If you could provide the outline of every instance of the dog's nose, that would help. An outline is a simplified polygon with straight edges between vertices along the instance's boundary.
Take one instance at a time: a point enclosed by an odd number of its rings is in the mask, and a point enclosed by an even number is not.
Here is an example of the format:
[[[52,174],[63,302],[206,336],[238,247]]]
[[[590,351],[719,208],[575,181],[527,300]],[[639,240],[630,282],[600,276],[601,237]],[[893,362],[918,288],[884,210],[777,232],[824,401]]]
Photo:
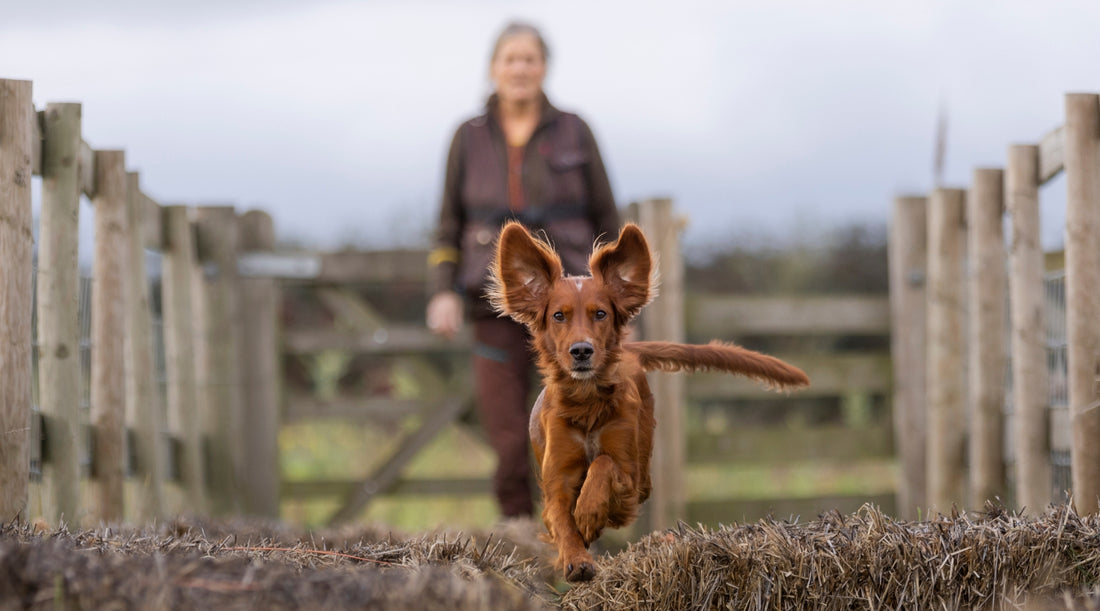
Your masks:
[[[576,342],[570,346],[569,352],[574,359],[574,360],[581,361],[587,360],[594,354],[594,348],[592,344],[588,342]]]

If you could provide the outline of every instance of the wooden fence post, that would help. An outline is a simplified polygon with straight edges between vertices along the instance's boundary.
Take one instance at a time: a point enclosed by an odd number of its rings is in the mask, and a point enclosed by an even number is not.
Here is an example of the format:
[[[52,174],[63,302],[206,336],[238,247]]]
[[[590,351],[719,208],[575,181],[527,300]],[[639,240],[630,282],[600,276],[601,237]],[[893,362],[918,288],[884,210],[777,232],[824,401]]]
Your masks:
[[[95,211],[95,238],[92,301],[92,360],[91,407],[94,432],[94,452],[93,463],[97,487],[97,518],[104,523],[120,522],[124,516],[125,413],[126,387],[125,341],[127,332],[125,319],[127,204],[125,156],[123,151],[95,151],[96,176],[93,203]]]
[[[160,396],[155,386],[155,372],[153,354],[152,320],[149,298],[149,287],[145,262],[145,200],[140,190],[138,173],[128,173],[127,178],[127,210],[128,230],[126,234],[128,267],[126,307],[127,338],[126,349],[127,377],[126,386],[127,422],[133,427],[135,450],[139,478],[135,518],[143,523],[161,515],[163,511],[162,489],[163,481],[161,454],[162,441]]]
[[[1014,415],[1013,437],[1015,446],[1015,478],[1017,507],[1027,508],[1034,516],[1043,511],[1051,499],[1051,474],[1047,388],[1046,330],[1043,303],[1043,257],[1040,240],[1039,189],[1039,147],[1032,145],[1009,146],[1006,178],[1007,206],[1011,216],[1012,236],[1009,279],[1012,325],[1011,343]]]
[[[0,262],[0,364],[0,495],[0,523],[26,518],[29,490],[30,432],[31,417],[32,263],[32,217],[31,190],[35,112],[32,99],[32,83],[28,81],[0,79]]]
[[[927,452],[928,504],[932,512],[949,513],[953,505],[961,505],[964,499],[965,470],[964,466],[966,431],[966,392],[964,328],[965,312],[963,302],[964,287],[963,260],[965,253],[965,190],[937,188],[933,193],[929,209],[928,274],[928,340],[927,349],[928,443]]]
[[[194,236],[187,206],[165,206],[162,211],[165,230],[165,245],[163,261],[162,294],[169,428],[180,435],[182,448],[178,463],[182,485],[189,503],[189,512],[201,514],[206,512],[207,506],[201,419],[198,407],[195,345],[194,302],[192,270],[195,257]]]
[[[892,321],[891,326],[895,441],[901,465],[897,504],[901,519],[917,519],[919,508],[926,506],[926,464],[927,413],[925,401],[926,335],[926,270],[928,261],[927,246],[927,197],[896,197],[889,240],[889,280]]]
[[[1065,164],[1067,191],[1066,236],[1066,308],[1069,404],[1072,427],[1072,445],[1071,449],[1073,502],[1081,515],[1096,513],[1100,505],[1100,367],[1100,233],[1100,98],[1094,94],[1072,93],[1065,96]]]
[[[64,520],[70,525],[78,525],[82,517],[80,506],[80,457],[85,450],[80,405],[80,378],[78,223],[80,190],[77,160],[81,144],[81,105],[74,103],[48,104],[45,114],[42,172],[42,200],[39,229],[37,296],[37,313],[39,352],[39,407],[46,419],[46,435],[49,442],[50,479],[53,496],[50,518],[55,524]]]
[[[1004,243],[1004,173],[1002,169],[980,168],[973,171],[973,183],[967,199],[969,315],[968,331],[970,432],[969,454],[970,476],[970,507],[980,510],[986,501],[1004,497],[1005,483],[1004,454],[1004,392],[1007,363],[1005,345],[1006,319],[1006,253]]]
[[[242,390],[239,362],[240,308],[237,257],[239,241],[235,210],[229,206],[197,207],[195,220],[198,258],[204,265],[204,298],[206,326],[204,360],[208,402],[204,428],[209,436],[209,478],[213,512],[218,515],[234,514],[240,510],[241,433],[243,429],[241,421]]]
[[[279,517],[279,489],[280,477],[278,447],[279,413],[280,409],[278,321],[280,299],[276,279],[268,277],[247,277],[241,279],[241,306],[243,323],[241,349],[241,374],[244,387],[243,420],[245,424],[243,432],[244,457],[242,482],[245,511],[249,514],[275,518]],[[251,210],[239,218],[241,252],[274,250],[275,238],[272,217],[264,211]]]
[[[674,528],[678,520],[686,519],[686,495],[684,483],[686,464],[684,422],[684,379],[682,373],[658,373],[650,376],[655,403],[657,425],[651,474],[652,484],[652,508],[650,529]],[[651,249],[656,256],[661,286],[658,297],[646,310],[641,320],[645,339],[683,342],[685,337],[683,286],[683,264],[679,237],[684,221],[675,218],[672,201],[668,199],[655,199],[643,203],[638,209],[639,223],[648,238]]]

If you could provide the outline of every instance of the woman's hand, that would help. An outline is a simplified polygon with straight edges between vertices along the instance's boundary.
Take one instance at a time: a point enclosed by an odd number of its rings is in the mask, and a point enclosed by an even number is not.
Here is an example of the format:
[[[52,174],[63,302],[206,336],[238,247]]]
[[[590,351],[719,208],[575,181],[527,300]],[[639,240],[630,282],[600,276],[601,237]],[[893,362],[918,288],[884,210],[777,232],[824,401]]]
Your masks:
[[[463,304],[462,297],[454,291],[444,291],[434,294],[427,305],[426,320],[427,326],[431,331],[448,339],[453,339],[462,328],[463,320]]]

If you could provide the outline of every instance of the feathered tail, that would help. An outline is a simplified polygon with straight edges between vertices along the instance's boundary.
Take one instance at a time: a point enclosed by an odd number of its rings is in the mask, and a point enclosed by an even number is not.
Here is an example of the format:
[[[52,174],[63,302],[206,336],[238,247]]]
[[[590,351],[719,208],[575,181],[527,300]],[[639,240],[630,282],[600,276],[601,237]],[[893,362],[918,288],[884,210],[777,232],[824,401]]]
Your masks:
[[[656,341],[627,342],[622,345],[625,350],[637,355],[644,370],[649,371],[700,371],[715,370],[742,375],[761,382],[778,390],[788,390],[809,385],[810,380],[802,370],[774,357],[715,340],[706,345],[695,345]]]

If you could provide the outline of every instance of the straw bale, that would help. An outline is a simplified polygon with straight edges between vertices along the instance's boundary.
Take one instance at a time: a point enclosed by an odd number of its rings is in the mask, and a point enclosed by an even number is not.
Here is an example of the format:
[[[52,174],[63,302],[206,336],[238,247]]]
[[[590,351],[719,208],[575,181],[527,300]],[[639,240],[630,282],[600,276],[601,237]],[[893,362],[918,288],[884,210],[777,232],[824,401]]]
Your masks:
[[[396,533],[384,527],[361,525],[311,531],[272,521],[179,519],[144,528],[105,528],[77,532],[24,525],[0,525],[0,609],[160,608],[273,609],[542,609],[557,606],[568,609],[1023,609],[1027,611],[1100,611],[1100,516],[1079,516],[1068,507],[1054,507],[1032,519],[990,507],[983,513],[957,513],[924,521],[898,522],[867,505],[854,515],[827,514],[805,524],[767,519],[713,529],[686,526],[646,536],[620,553],[600,557],[601,571],[592,582],[576,585],[558,598],[551,584],[562,587],[548,560],[552,551],[535,537],[542,527],[532,521],[513,521],[475,532]]]
[[[449,611],[548,608],[551,591],[541,579],[544,570],[530,559],[517,555],[515,545],[490,537],[476,544],[471,537],[428,535],[404,539],[367,536],[339,547],[279,525],[250,525],[235,521],[225,524],[207,522],[200,526],[178,522],[156,530],[104,529],[71,533],[64,529],[38,534],[31,527],[16,525],[0,526],[0,611],[10,608],[53,609],[76,608],[249,609],[445,609]],[[216,539],[206,535],[204,529],[222,536]]]
[[[990,507],[982,514],[954,514],[920,522],[895,521],[869,505],[852,516],[829,513],[805,525],[768,519],[755,523],[710,529],[685,527],[650,535],[618,555],[601,559],[601,571],[592,582],[578,585],[563,596],[563,609],[954,609],[1027,608],[1091,609],[1097,606],[1095,591],[1100,582],[1100,517],[1080,517],[1067,507],[1055,507],[1033,520]]]

